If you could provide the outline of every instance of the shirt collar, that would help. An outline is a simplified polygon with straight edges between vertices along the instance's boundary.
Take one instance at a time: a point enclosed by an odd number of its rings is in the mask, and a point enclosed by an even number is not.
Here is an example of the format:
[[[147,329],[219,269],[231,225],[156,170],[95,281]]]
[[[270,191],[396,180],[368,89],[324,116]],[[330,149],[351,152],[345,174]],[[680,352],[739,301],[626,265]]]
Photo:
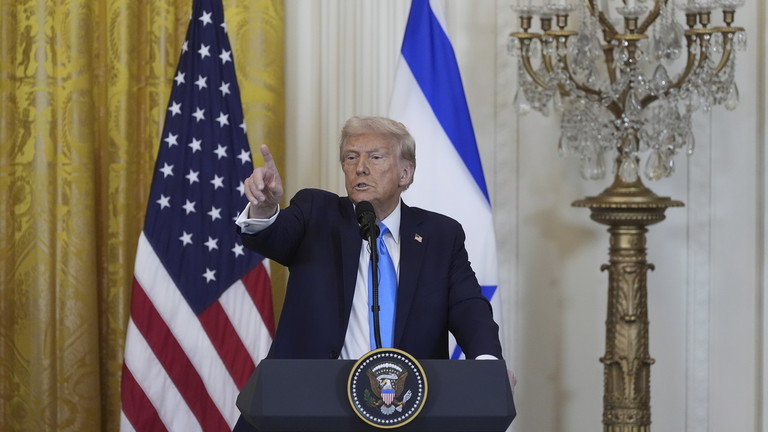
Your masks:
[[[401,215],[401,202],[399,199],[396,207],[382,222],[388,227],[391,234],[396,244],[399,244],[400,233]]]

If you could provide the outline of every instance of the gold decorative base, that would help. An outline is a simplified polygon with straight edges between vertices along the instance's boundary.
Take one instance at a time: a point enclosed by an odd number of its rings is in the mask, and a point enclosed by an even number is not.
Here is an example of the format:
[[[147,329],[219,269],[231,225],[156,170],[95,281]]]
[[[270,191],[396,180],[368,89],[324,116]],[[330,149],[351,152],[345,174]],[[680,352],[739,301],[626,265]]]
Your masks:
[[[650,367],[655,361],[649,354],[647,304],[647,270],[655,268],[646,261],[646,226],[663,221],[666,208],[683,206],[682,202],[658,196],[642,184],[639,178],[634,182],[626,183],[617,176],[613,184],[597,196],[575,201],[572,206],[591,208],[591,219],[609,226],[610,240],[610,263],[601,266],[601,270],[609,270],[609,284],[606,327],[606,353],[600,360],[604,365],[604,407],[603,416],[604,432],[650,432],[651,417],[650,406]]]

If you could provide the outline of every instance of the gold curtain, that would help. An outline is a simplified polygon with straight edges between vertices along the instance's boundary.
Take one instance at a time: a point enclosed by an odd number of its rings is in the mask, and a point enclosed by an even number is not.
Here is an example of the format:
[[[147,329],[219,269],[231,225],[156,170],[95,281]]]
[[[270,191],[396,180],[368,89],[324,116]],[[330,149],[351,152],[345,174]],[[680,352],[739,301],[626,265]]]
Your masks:
[[[0,431],[117,431],[119,423],[119,384],[136,244],[142,225],[160,135],[176,64],[188,22],[192,0],[0,0],[0,257]],[[283,164],[283,5],[281,0],[224,1],[252,149],[265,142],[271,146],[279,163]]]

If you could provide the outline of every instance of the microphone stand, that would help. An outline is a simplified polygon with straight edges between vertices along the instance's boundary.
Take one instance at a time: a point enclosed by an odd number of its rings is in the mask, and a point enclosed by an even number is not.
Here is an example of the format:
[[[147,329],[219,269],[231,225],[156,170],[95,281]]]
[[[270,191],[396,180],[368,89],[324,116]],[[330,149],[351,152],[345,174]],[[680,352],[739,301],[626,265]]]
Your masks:
[[[379,256],[378,255],[377,244],[378,232],[379,230],[377,225],[372,225],[367,234],[371,258],[372,297],[371,302],[371,311],[373,314],[373,320],[375,344],[377,349],[382,347],[380,331],[380,309],[378,295],[379,284],[378,265]]]

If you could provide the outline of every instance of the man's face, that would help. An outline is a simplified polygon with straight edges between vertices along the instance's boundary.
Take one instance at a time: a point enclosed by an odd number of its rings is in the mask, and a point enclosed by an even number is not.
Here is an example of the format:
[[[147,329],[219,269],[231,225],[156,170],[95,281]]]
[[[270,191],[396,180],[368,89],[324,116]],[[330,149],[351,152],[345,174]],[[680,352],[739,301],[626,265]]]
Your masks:
[[[374,208],[380,221],[388,216],[394,209],[399,201],[402,188],[408,184],[413,173],[410,164],[400,160],[399,154],[396,144],[376,134],[366,134],[348,138],[342,149],[342,167],[345,177],[345,185],[348,195],[353,202],[370,201]]]

